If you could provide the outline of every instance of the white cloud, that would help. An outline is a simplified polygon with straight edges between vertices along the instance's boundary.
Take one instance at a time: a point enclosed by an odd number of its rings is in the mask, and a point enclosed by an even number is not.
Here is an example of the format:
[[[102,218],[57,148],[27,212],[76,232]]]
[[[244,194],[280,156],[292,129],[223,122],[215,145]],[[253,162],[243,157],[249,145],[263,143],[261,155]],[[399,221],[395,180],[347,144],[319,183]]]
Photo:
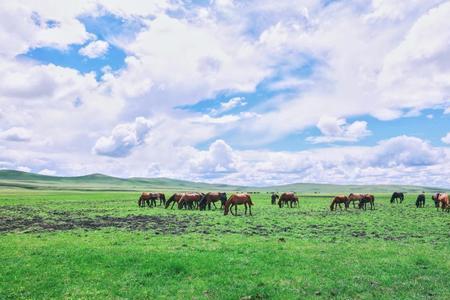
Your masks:
[[[13,127],[3,131],[0,131],[0,140],[12,141],[17,142],[25,142],[30,140],[32,136],[32,135],[31,131],[25,128],[19,127]]]
[[[307,138],[306,140],[314,144],[321,143],[344,142],[356,142],[372,133],[367,129],[367,122],[363,121],[356,121],[350,124],[347,124],[345,119],[339,119],[332,117],[324,116],[320,118],[320,119],[317,125],[318,129],[322,132],[322,136],[312,136]]]
[[[107,53],[109,45],[107,42],[101,40],[97,40],[91,42],[87,45],[79,50],[80,55],[82,55],[92,59],[94,58],[98,58],[103,56]]]
[[[153,125],[151,121],[139,116],[133,123],[119,124],[114,128],[109,136],[103,136],[98,139],[93,149],[95,154],[116,157],[127,156],[132,149],[142,144],[146,136],[149,132]]]
[[[442,142],[446,144],[450,144],[450,132],[448,133],[443,137],[441,139]]]
[[[224,102],[222,102],[220,104],[220,108],[216,109],[212,109],[211,112],[212,115],[217,115],[228,111],[236,107],[243,106],[247,105],[247,102],[245,102],[245,98],[243,97],[234,97],[229,100]]]

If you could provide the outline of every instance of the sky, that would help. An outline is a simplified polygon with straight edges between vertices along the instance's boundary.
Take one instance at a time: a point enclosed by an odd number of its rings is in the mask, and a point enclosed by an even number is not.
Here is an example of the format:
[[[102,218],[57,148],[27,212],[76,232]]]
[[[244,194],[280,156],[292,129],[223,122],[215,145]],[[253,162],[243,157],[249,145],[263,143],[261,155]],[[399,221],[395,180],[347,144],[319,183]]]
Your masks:
[[[261,186],[300,182],[348,184],[407,184],[450,187],[450,1],[436,0],[334,0],[190,0],[118,0],[40,1],[0,1],[0,169],[12,169],[49,175],[70,176],[98,173],[121,177],[165,177],[206,182]]]

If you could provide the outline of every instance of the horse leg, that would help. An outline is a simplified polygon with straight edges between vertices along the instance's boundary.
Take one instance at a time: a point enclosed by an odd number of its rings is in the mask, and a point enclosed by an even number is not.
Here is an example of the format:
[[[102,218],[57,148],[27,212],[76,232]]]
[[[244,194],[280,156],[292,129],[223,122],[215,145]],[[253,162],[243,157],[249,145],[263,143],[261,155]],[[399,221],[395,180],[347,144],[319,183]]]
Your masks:
[[[217,210],[217,205],[216,207],[215,202],[212,202],[213,206],[214,206],[214,210]]]
[[[247,205],[248,204],[244,203],[245,210],[244,215],[247,215]]]
[[[235,204],[235,216],[237,216],[237,206],[239,205]]]
[[[251,207],[252,205],[249,204],[249,215],[252,216]]]

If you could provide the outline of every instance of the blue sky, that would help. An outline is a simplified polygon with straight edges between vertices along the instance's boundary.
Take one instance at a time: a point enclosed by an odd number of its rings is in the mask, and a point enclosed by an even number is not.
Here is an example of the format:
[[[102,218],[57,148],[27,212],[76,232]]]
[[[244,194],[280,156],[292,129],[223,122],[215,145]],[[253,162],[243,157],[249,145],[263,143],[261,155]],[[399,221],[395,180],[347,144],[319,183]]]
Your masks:
[[[0,86],[0,168],[25,170],[44,174],[77,175],[98,172],[116,176],[171,177],[199,181],[263,185],[298,182],[343,183],[398,183],[449,186],[450,103],[449,30],[450,1],[436,0],[421,3],[381,1],[278,1],[242,1],[224,0],[175,2],[164,0],[147,3],[133,1],[120,3],[100,0],[71,3],[44,1],[38,6],[25,1],[2,4],[0,16],[0,73],[4,79]],[[19,25],[14,20],[27,20]]]

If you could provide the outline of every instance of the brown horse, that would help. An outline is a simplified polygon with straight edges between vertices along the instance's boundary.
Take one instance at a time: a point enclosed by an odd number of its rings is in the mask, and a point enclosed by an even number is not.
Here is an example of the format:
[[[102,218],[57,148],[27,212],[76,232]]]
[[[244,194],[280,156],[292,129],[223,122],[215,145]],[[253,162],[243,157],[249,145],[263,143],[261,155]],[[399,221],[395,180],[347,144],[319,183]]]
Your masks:
[[[442,210],[443,212],[444,210],[448,212],[450,211],[450,202],[449,197],[447,193],[441,193],[438,198],[438,206],[440,202],[440,206]]]
[[[289,202],[289,207],[299,206],[299,200],[295,193],[291,192],[284,192],[286,193],[282,193],[278,201],[278,205],[281,209],[283,206],[284,205],[288,205]]]
[[[166,210],[172,203],[171,209],[173,209],[174,206],[177,202],[178,204],[180,200],[184,194],[185,193],[174,193],[166,202],[165,206]]]
[[[225,202],[224,209],[224,215],[228,215],[229,211],[231,214],[236,216],[237,214],[237,205],[242,205],[242,203],[245,207],[245,216],[247,213],[247,205],[249,209],[249,214],[252,215],[251,208],[252,205],[253,207],[253,204],[249,195],[244,193],[245,194],[235,194],[231,195],[229,199]],[[232,209],[234,205],[235,209],[234,215]]]
[[[165,202],[165,198],[164,194],[160,193],[143,192],[138,200],[138,206],[140,207],[144,207],[146,203],[147,205],[147,206],[151,207],[156,206],[156,200],[160,200],[160,206],[163,198]]]
[[[335,196],[331,203],[330,208],[331,211],[336,210],[338,205],[339,205],[340,209],[342,209],[341,204],[344,203],[344,204],[346,211],[349,206],[349,200],[347,196],[343,195]]]
[[[188,209],[193,209],[198,207],[198,202],[203,198],[204,194],[198,193],[185,193],[180,199],[178,203],[178,208],[181,209],[183,208]]]
[[[350,202],[352,203],[354,208],[356,207],[355,204],[355,202],[359,203],[360,201],[364,196],[364,194],[358,194],[352,193],[348,195],[349,204]]]
[[[200,210],[206,210],[206,206],[210,211],[211,209],[211,204],[213,204],[214,208],[217,209],[215,202],[221,201],[221,209],[222,209],[227,199],[227,197],[226,193],[222,192],[210,192],[206,194],[205,194],[199,202],[198,205]]]
[[[370,205],[370,209],[373,210],[375,207],[374,202],[375,198],[373,195],[369,194],[364,194],[366,195],[363,195],[359,202],[358,207],[360,209],[366,210],[367,203],[371,204]]]

